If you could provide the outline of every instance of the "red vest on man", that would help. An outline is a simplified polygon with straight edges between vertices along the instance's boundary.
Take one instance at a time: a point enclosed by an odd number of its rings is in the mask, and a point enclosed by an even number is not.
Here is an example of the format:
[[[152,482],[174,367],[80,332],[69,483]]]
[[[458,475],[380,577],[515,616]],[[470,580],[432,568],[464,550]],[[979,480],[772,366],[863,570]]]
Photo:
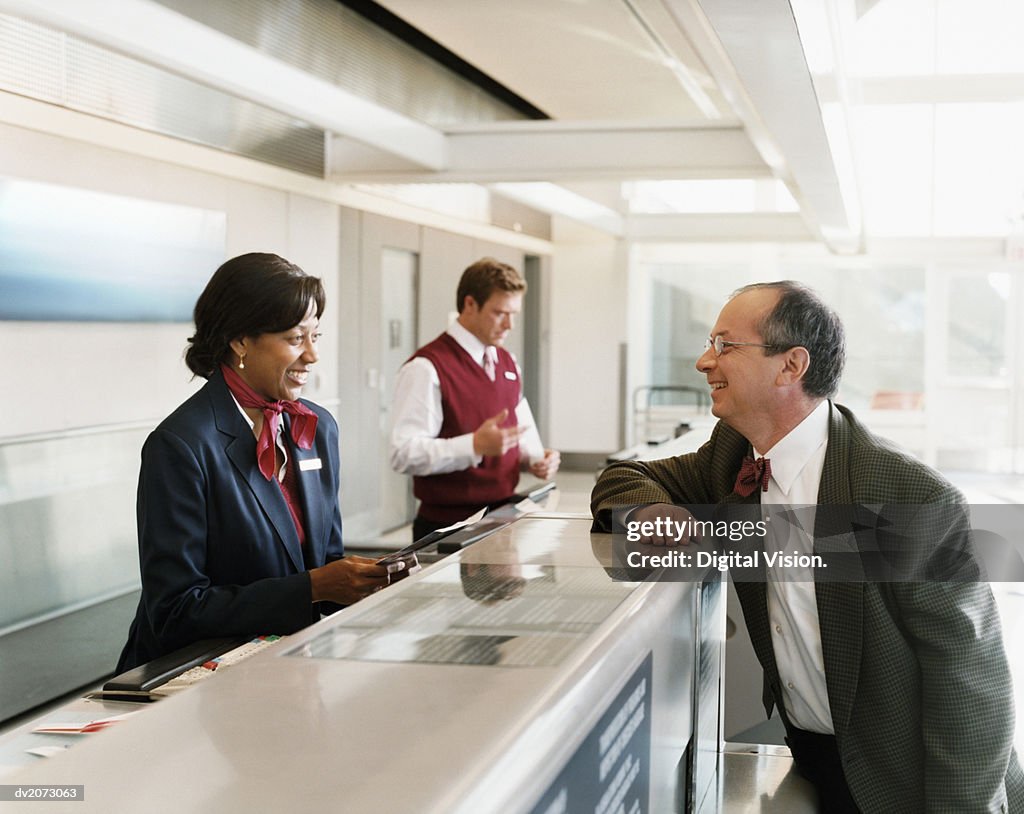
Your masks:
[[[512,355],[501,348],[496,348],[498,356],[495,379],[492,383],[483,368],[446,332],[419,350],[411,358],[424,357],[432,363],[439,377],[443,417],[439,438],[450,438],[474,432],[485,420],[508,408],[508,417],[503,426],[517,426],[515,411],[521,397],[521,384]],[[419,516],[435,522],[455,522],[471,515],[484,506],[502,501],[512,496],[518,483],[520,449],[516,446],[500,457],[484,457],[479,466],[452,473],[413,477],[413,492],[421,502]]]

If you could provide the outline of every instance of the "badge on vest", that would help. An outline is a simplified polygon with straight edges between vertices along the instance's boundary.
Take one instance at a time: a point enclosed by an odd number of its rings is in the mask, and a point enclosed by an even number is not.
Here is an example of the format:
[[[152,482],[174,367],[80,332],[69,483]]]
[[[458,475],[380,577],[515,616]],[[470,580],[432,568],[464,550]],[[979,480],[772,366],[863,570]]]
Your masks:
[[[516,373],[509,371],[504,371],[504,375],[507,380],[511,380],[513,381],[517,379]]]
[[[300,459],[298,463],[300,471],[313,471],[322,469],[322,462],[320,458],[312,458],[308,459]]]

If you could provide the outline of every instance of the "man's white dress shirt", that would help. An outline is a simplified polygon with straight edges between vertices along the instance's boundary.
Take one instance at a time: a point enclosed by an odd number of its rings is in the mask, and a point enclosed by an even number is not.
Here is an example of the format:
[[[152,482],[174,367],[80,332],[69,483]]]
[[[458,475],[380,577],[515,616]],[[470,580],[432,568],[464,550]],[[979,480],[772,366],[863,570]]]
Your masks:
[[[799,729],[833,735],[834,729],[827,693],[813,570],[776,567],[767,568],[767,605],[773,647],[788,719]],[[771,474],[767,491],[761,493],[762,514],[771,518],[765,550],[781,550],[787,553],[812,554],[815,509],[828,441],[829,402],[824,399],[798,426],[766,452],[754,451],[755,458],[763,456],[770,460]],[[771,508],[780,504],[798,509],[799,526],[783,518],[783,512]]]

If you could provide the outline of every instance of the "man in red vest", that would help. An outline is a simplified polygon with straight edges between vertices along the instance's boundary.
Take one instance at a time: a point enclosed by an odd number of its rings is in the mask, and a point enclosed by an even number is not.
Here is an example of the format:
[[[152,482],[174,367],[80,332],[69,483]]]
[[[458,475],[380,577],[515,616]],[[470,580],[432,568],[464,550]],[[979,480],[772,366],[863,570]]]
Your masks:
[[[414,495],[422,502],[413,525],[413,539],[468,517],[485,506],[492,507],[507,502],[516,490],[521,467],[545,481],[556,473],[561,459],[557,451],[543,448],[530,408],[522,393],[521,372],[515,358],[502,347],[521,308],[526,283],[514,268],[487,256],[465,269],[457,289],[458,318],[444,333],[414,353],[396,377],[390,455],[393,470],[414,476]]]

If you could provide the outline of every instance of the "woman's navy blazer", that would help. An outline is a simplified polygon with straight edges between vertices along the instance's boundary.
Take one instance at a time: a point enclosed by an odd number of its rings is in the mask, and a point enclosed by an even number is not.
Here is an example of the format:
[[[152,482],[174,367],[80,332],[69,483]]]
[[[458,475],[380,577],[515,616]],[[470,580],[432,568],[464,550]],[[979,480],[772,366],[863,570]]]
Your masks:
[[[257,467],[255,436],[233,399],[220,372],[216,370],[205,385],[158,426],[143,446],[137,503],[137,515],[142,593],[117,670],[121,672],[203,638],[291,633],[320,618],[320,608],[312,603],[308,570],[343,556],[341,517],[338,500],[340,464],[337,423],[321,406],[302,400],[319,417],[313,449],[301,450],[292,443],[285,414],[285,437],[291,464],[295,465],[305,523],[306,544],[301,546],[281,489],[274,480],[266,480]]]

